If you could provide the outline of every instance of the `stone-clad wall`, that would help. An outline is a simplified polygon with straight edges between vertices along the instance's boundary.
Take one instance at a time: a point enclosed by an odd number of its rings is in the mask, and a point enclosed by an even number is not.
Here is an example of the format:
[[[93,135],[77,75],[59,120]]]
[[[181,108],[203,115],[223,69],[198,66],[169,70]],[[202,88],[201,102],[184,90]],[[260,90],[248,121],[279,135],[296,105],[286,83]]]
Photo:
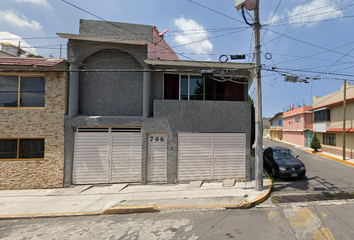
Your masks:
[[[44,160],[38,161],[8,161],[0,160],[0,189],[27,189],[44,188],[63,187],[64,165],[64,116],[66,112],[66,89],[67,73],[45,73],[45,86],[46,90],[45,97],[45,109],[0,109],[0,138],[45,138],[45,153]]]

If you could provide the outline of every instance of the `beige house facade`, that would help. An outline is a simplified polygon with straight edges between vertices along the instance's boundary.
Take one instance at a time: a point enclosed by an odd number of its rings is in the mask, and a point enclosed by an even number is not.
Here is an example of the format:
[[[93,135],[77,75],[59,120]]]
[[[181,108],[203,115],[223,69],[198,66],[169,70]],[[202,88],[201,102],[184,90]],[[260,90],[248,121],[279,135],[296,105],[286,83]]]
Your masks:
[[[344,91],[344,84],[340,90],[322,97],[313,97],[313,109],[312,107],[313,114],[313,133],[317,135],[320,140],[322,147],[320,150],[343,156],[343,145],[344,141],[343,132],[343,113]],[[354,151],[354,86],[350,86],[349,82],[346,86],[346,109],[345,132],[345,140],[346,158],[353,158],[354,156],[353,149]]]
[[[9,189],[29,189],[63,187],[64,163],[64,116],[66,112],[66,103],[67,65],[66,61],[59,59],[29,58],[0,58],[0,67],[1,71],[0,78],[0,190]]]

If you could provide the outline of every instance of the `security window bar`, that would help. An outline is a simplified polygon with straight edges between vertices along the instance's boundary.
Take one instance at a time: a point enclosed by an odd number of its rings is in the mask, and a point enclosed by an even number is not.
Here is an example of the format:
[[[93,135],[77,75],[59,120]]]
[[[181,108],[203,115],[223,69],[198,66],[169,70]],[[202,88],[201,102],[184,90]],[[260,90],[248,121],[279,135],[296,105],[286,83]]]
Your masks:
[[[0,76],[0,107],[5,108],[30,108],[45,107],[45,78],[36,76]]]
[[[328,145],[336,146],[336,135],[334,134],[329,134],[325,133],[324,135],[323,133],[323,144]]]
[[[295,122],[300,122],[300,116],[295,116]]]
[[[328,108],[327,110],[323,110],[317,111],[314,112],[314,122],[330,121],[330,111]]]
[[[45,139],[0,139],[0,160],[44,160]]]

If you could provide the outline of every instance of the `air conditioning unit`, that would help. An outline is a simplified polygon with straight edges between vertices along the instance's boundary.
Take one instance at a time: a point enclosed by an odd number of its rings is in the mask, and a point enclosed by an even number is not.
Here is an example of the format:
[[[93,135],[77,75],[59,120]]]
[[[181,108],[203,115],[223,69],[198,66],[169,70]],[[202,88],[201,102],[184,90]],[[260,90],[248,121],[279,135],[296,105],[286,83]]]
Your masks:
[[[248,10],[254,10],[256,7],[256,0],[236,0],[234,1],[235,5],[235,7],[238,11],[239,10],[243,7],[242,6],[246,8]]]

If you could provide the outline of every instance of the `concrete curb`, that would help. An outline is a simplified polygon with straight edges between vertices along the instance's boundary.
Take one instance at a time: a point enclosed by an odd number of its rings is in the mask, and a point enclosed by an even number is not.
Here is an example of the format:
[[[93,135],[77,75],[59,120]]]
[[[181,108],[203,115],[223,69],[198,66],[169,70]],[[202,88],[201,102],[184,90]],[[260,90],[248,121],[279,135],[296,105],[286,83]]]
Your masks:
[[[112,207],[105,210],[103,214],[123,214],[140,213],[151,212],[155,212],[159,211],[157,206],[134,206],[130,207]]]
[[[32,214],[14,215],[0,215],[0,220],[12,219],[16,219],[41,218],[45,218],[64,217],[83,216],[90,216],[101,215],[105,212],[99,211],[101,212],[82,212],[64,213],[55,213],[37,214]]]
[[[268,189],[265,193],[249,202],[245,202],[238,204],[240,206],[232,207],[228,207],[226,208],[233,209],[247,209],[255,206],[258,204],[263,202],[270,196],[272,187],[272,180],[266,171],[264,171],[266,175],[268,178]]]
[[[306,151],[311,153],[314,154],[330,159],[344,164],[349,165],[354,167],[354,163],[348,162],[344,160],[343,160],[330,156],[327,155],[322,153],[311,151],[313,150],[306,150]]]

